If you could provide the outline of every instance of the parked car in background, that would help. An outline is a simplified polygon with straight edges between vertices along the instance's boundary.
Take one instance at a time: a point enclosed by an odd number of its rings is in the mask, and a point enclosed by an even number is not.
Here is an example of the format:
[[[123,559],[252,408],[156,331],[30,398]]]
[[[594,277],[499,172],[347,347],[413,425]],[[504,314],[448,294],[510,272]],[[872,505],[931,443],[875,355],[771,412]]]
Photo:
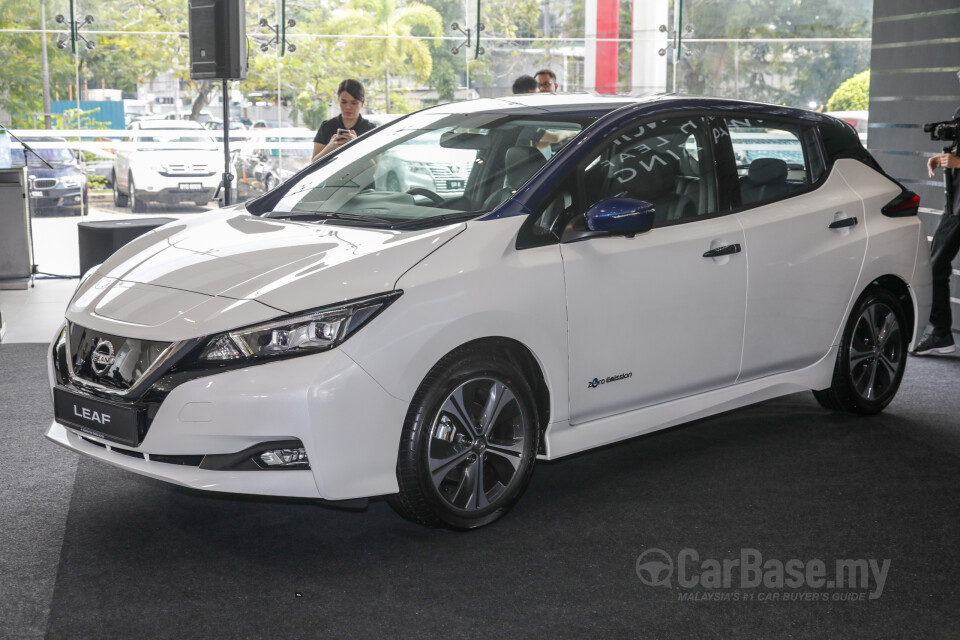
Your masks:
[[[858,110],[854,111],[843,111],[827,112],[826,114],[844,121],[855,129],[862,143],[866,145],[868,137],[869,119],[869,111],[865,110]]]
[[[240,145],[234,161],[237,184],[237,195],[240,202],[260,195],[270,190],[302,169],[309,163],[312,155],[314,132],[308,129],[292,128],[271,128],[251,131],[251,137]]]
[[[63,447],[124,469],[198,490],[349,501],[384,495],[401,516],[428,526],[468,529],[495,522],[521,498],[538,460],[552,460],[797,391],[810,390],[825,409],[865,415],[879,413],[893,400],[929,312],[932,284],[926,231],[918,218],[919,198],[885,173],[846,124],[819,113],[742,101],[666,96],[640,98],[542,94],[442,105],[424,110],[346,144],[258,199],[157,228],[122,248],[81,281],[46,358],[55,416],[45,435]],[[402,156],[419,165],[424,186],[406,190],[379,170]],[[749,140],[750,163],[742,170],[734,141]],[[540,145],[549,133],[557,145],[548,159]],[[457,177],[438,177],[434,164]]]
[[[426,189],[446,197],[463,193],[466,183],[477,157],[477,149],[446,149],[442,155],[437,154],[436,150],[440,143],[440,130],[427,135],[418,136],[395,146],[381,156],[376,169],[375,180],[378,188],[389,191],[406,192],[417,188]]]
[[[128,133],[115,153],[113,168],[114,204],[119,207],[130,206],[134,212],[146,212],[150,203],[182,204],[187,201],[202,205],[213,199],[223,172],[223,158],[220,145],[201,124],[192,121],[174,120],[142,120],[128,126]]]
[[[27,152],[15,139],[11,144],[11,158],[13,167],[28,166],[28,196],[30,209],[33,215],[39,216],[52,215],[81,215],[87,200],[87,178],[82,167],[65,139],[61,137],[22,137],[24,141],[38,154]],[[47,161],[49,167],[40,158]]]
[[[239,121],[231,120],[229,123],[229,137],[231,141],[237,141],[249,139],[248,129],[246,125]],[[204,126],[211,131],[222,132],[224,128],[222,120],[212,120],[204,123]]]

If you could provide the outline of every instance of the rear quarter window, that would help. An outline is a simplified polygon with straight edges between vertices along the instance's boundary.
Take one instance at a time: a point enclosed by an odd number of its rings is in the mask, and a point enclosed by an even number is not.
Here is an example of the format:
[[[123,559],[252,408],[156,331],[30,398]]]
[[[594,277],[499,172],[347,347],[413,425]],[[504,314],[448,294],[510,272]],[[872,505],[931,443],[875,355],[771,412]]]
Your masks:
[[[811,126],[751,117],[725,118],[733,149],[739,185],[741,205],[746,205],[777,200],[811,188],[824,174],[825,166],[816,132]]]

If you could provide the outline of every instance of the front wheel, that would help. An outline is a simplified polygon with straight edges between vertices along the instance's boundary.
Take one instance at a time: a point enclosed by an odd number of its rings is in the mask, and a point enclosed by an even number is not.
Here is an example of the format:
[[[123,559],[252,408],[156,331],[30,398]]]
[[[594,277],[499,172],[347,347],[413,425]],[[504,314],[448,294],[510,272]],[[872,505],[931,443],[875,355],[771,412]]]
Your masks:
[[[148,203],[142,199],[137,192],[133,177],[131,174],[128,180],[128,185],[129,201],[131,209],[134,213],[146,213],[148,210]]]
[[[518,366],[501,356],[487,353],[467,352],[446,357],[432,369],[413,398],[402,433],[397,469],[400,493],[387,499],[401,516],[420,524],[457,529],[471,529],[491,523],[504,515],[520,497],[530,481],[539,439],[538,419],[530,388]]]
[[[120,192],[117,180],[115,174],[112,181],[113,183],[113,189],[114,205],[117,207],[124,207],[128,206],[128,196]]]
[[[899,387],[905,370],[908,339],[905,318],[901,303],[893,294],[881,289],[873,289],[865,292],[856,303],[845,327],[838,354],[831,387],[813,394],[824,408],[868,415],[878,413],[892,401]]]

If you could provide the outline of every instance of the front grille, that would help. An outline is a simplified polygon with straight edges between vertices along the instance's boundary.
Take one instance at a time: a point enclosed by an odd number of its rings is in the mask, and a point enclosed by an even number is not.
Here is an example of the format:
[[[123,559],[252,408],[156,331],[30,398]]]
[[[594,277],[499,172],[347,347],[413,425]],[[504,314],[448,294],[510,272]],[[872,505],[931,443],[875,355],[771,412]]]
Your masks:
[[[465,183],[470,171],[470,166],[445,163],[427,163],[427,166],[432,174],[437,192],[456,191],[462,191],[462,188],[448,188],[448,181],[462,181]]]
[[[55,188],[58,182],[57,178],[41,178],[33,180],[33,188],[39,190],[43,190]]]
[[[130,389],[166,350],[172,343],[141,340],[113,335],[88,329],[76,324],[70,323],[68,329],[70,356],[74,375],[84,380],[107,387],[122,390]]]
[[[188,164],[185,163],[181,164],[169,164],[165,166],[165,171],[161,171],[161,175],[168,176],[188,177],[193,176],[209,176],[213,175],[217,172],[211,169],[206,163],[200,163]]]
[[[171,464],[185,466],[199,467],[204,457],[203,455],[159,455],[151,454],[149,459],[153,462],[161,462],[167,464]]]

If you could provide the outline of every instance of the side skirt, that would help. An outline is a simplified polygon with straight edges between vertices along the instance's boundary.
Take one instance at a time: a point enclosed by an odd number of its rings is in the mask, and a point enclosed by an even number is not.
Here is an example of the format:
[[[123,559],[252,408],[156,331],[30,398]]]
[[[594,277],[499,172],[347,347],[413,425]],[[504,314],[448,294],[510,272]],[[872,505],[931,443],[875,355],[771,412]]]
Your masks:
[[[830,386],[838,349],[835,344],[820,361],[804,369],[751,380],[708,392],[578,424],[574,427],[567,421],[549,424],[545,436],[545,453],[540,459],[554,459],[724,412],[772,398],[806,390],[823,389]]]

